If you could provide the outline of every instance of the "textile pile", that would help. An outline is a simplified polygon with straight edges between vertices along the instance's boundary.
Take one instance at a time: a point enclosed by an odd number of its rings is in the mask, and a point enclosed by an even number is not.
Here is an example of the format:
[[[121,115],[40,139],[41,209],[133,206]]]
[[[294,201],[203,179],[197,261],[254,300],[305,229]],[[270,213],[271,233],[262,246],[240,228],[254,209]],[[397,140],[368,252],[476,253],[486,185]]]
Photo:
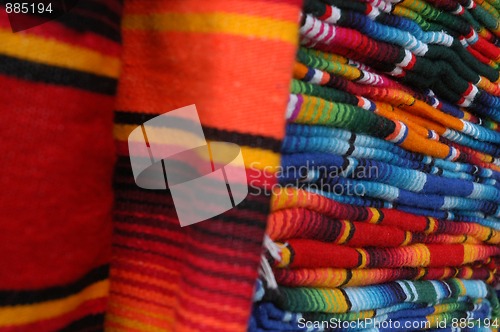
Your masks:
[[[250,331],[398,330],[381,322],[399,322],[400,330],[419,330],[414,324],[444,331],[465,325],[464,330],[491,330],[500,323],[498,293],[500,254],[500,78],[500,1],[496,0],[365,0],[211,0],[79,0],[66,15],[24,31],[12,32],[4,1],[0,3],[0,156],[0,332],[49,331]],[[225,141],[240,145],[248,181],[249,196],[235,208],[209,220],[181,229],[170,192],[141,189],[134,181],[127,144],[128,134],[146,121],[164,113],[195,103],[208,141]],[[347,326],[315,326],[314,322],[356,322]]]
[[[255,295],[255,303],[250,326],[253,331],[289,331],[362,330],[379,331],[437,329],[490,330],[498,328],[500,306],[495,288],[499,281],[500,244],[500,129],[500,88],[499,84],[500,44],[500,3],[496,1],[413,0],[389,1],[306,0],[301,16],[300,45],[294,67],[288,106],[286,135],[282,145],[282,161],[278,176],[281,187],[274,189],[267,229],[266,255]]]
[[[284,114],[297,44],[298,22],[301,0],[176,1],[168,0],[81,0],[65,16],[24,31],[12,33],[4,2],[0,2],[0,137],[0,183],[2,187],[0,208],[0,332],[49,331],[204,331],[231,332],[247,330],[271,196],[260,189],[265,184],[254,177],[274,178],[273,169],[279,165],[281,140],[284,136]],[[196,105],[207,140],[232,142],[240,145],[248,174],[254,180],[247,199],[235,208],[212,219],[184,228],[180,227],[170,192],[138,188],[132,175],[127,139],[131,131],[153,117],[192,104]],[[255,101],[264,96],[267,100],[256,107]],[[260,167],[249,167],[258,160]]]

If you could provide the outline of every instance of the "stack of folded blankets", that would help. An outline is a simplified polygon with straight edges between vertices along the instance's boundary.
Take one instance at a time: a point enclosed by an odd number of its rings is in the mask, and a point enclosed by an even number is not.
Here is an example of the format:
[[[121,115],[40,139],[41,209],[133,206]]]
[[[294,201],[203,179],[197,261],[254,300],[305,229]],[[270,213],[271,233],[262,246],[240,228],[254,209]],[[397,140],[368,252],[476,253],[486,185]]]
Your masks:
[[[500,322],[498,294],[500,255],[500,0],[306,0],[301,17],[300,44],[295,63],[287,113],[287,132],[282,147],[282,164],[277,173],[281,187],[274,188],[265,244],[266,250],[257,287],[250,327],[252,331],[299,331],[358,330],[385,331],[438,330],[487,331],[497,329]]]

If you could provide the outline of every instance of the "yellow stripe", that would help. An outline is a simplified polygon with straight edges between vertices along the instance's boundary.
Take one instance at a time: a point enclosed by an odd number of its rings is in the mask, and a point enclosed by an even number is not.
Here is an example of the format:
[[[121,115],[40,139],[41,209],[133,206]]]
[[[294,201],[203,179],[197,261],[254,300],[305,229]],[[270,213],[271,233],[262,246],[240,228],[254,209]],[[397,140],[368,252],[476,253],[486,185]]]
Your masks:
[[[486,280],[486,283],[489,284],[493,283],[493,282],[495,278],[496,273],[496,269],[492,272],[493,271],[488,271],[488,276]]]
[[[477,259],[478,253],[478,248],[472,245],[463,245],[463,263],[468,263],[472,262]]]
[[[172,319],[165,312],[161,314],[152,314],[146,310],[140,310],[140,309],[127,306],[122,303],[117,304],[115,303],[110,303],[108,307],[108,315],[116,316],[121,317],[127,317],[132,319],[136,319],[140,321],[146,321],[152,324],[159,325],[158,328],[162,327],[164,328],[172,323]]]
[[[324,298],[326,308],[331,308],[331,311],[336,312],[337,312],[337,308],[336,307],[337,301],[332,301],[332,299],[330,297],[329,291],[326,289],[320,289],[319,291],[321,292],[322,296],[323,300]]]
[[[426,272],[426,269],[422,268],[418,268],[418,273],[415,279],[418,280],[422,279],[424,276]]]
[[[330,53],[326,53],[319,50],[303,48],[303,46],[301,49],[313,55],[313,56],[320,57],[330,62],[338,62],[342,64],[347,64],[348,62],[347,58],[344,57],[340,55]]]
[[[332,296],[332,306],[329,307],[332,308],[331,312],[338,313],[343,313],[348,312],[350,308],[349,307],[346,300],[347,300],[343,293],[338,289],[332,289],[332,291],[327,294]]]
[[[133,319],[126,318],[112,314],[108,314],[106,318],[107,322],[116,323],[124,327],[140,331],[161,332],[166,330],[161,327],[157,327],[151,324],[147,324]],[[107,327],[105,331],[121,331],[121,329],[111,327]]]
[[[119,315],[121,309],[126,310],[124,309],[129,308],[137,313],[142,314],[155,318],[158,316],[162,317],[162,320],[168,323],[174,322],[174,312],[173,308],[163,304],[162,303],[152,302],[145,303],[139,299],[135,299],[130,297],[121,290],[120,289],[120,293],[113,294],[108,306],[107,314]],[[115,308],[121,308],[116,310]]]
[[[341,222],[345,225],[343,234],[341,236],[338,241],[339,244],[341,244],[345,243],[350,233],[353,226],[350,222],[346,220],[342,220]]]
[[[113,327],[108,323],[114,323],[133,330],[142,331],[147,331],[156,332],[165,331],[164,327],[155,326],[153,322],[145,322],[130,318],[119,316],[115,314],[108,314],[107,317],[108,324],[106,331],[118,331],[123,330],[117,327]],[[182,311],[181,315],[185,315],[190,317],[185,317],[194,321],[198,321],[204,325],[212,327],[219,331],[223,330],[234,331],[241,330],[242,326],[238,323],[226,322],[222,321],[215,317],[201,316],[187,309]]]
[[[460,289],[460,290],[459,294],[457,294],[458,296],[465,295],[466,295],[466,289],[464,284],[461,279],[453,279],[456,283],[456,284]]]
[[[142,310],[141,308],[137,307],[132,307],[121,302],[120,303],[116,303],[117,301],[113,302],[109,302],[108,307],[111,308],[116,308],[116,310],[120,311],[126,311],[138,313],[138,314],[156,319],[170,323],[172,322],[172,317],[170,317],[164,313],[161,314],[152,312],[148,310]]]
[[[411,242],[412,238],[412,233],[408,231],[405,231],[405,238],[402,244],[401,245],[401,246],[405,246],[409,244]]]
[[[251,168],[271,173],[275,173],[277,171],[280,164],[280,156],[278,153],[268,150],[244,146],[240,146],[244,161],[245,168]],[[114,127],[114,137],[118,140],[127,142],[129,134],[138,126],[134,125],[124,125],[116,124]],[[156,137],[160,137],[163,132],[169,131],[169,137],[172,137],[171,132],[177,129],[168,128],[170,129],[160,127],[156,128],[151,127],[147,129],[154,132],[157,131],[154,135]],[[182,137],[183,141],[187,139],[191,136],[187,133],[182,131],[177,131],[181,134],[177,137]],[[170,142],[171,144],[175,144],[179,143],[182,147],[182,141],[177,142]]]
[[[429,222],[428,227],[424,232],[425,234],[429,234],[435,232],[436,226],[436,220],[434,218],[430,217],[428,217]]]
[[[268,173],[275,173],[279,170],[280,160],[280,156],[278,153],[268,150],[263,149],[244,146],[240,146],[246,169],[249,168],[267,172]]]
[[[369,207],[371,208],[367,208],[372,212],[372,216],[368,222],[374,224],[376,224],[380,222],[380,216],[381,216],[378,209]]]
[[[406,248],[411,248],[411,255],[414,260],[413,263],[412,261],[413,266],[419,266],[426,267],[430,265],[431,255],[431,254],[427,246],[423,244],[415,244],[414,246],[408,247]]]
[[[358,252],[362,259],[361,260],[361,264],[356,268],[362,268],[366,267],[367,263],[367,253],[364,249],[360,248],[356,248],[358,249],[354,249]]]
[[[346,281],[347,277],[347,270],[345,269],[327,269],[326,272],[326,284],[322,286],[324,286],[332,288],[338,287],[344,283]],[[311,277],[312,281],[314,281],[313,277],[312,279]]]
[[[87,287],[79,293],[62,299],[55,300],[34,304],[0,308],[0,321],[2,326],[27,324],[38,321],[48,319],[62,315],[72,311],[78,307],[81,304],[86,301],[107,296],[109,287],[109,280],[103,280]]]
[[[278,263],[277,267],[284,268],[282,267],[287,267],[291,262],[291,253],[288,247],[282,243],[278,243],[277,241],[276,245],[280,248],[281,256],[281,261],[277,262]]]
[[[184,320],[190,320],[194,322],[200,322],[201,325],[207,327],[203,329],[214,331],[241,331],[245,330],[245,323],[233,322],[226,319],[222,317],[212,316],[205,314],[199,314],[193,311],[189,310],[189,305],[186,305],[182,307],[186,310],[179,310],[178,314],[184,318]],[[200,326],[200,330],[202,330]]]
[[[15,34],[8,30],[0,29],[0,54],[23,59],[24,60],[81,71],[114,78],[118,78],[120,71],[120,60],[115,57],[104,55],[98,52],[88,49],[63,43],[58,41],[24,33]]]
[[[172,31],[192,33],[218,33],[270,40],[277,40],[290,43],[294,45],[298,44],[298,33],[296,23],[268,18],[259,17],[241,14],[212,12],[214,13],[169,13],[150,15],[130,15],[124,17],[122,25],[125,30],[145,30]]]

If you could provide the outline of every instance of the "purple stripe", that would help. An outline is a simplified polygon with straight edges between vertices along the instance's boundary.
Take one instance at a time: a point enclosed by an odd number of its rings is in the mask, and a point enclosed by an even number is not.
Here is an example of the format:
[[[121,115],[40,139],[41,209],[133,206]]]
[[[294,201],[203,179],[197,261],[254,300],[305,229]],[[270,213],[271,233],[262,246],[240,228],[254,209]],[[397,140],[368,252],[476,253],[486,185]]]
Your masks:
[[[290,121],[294,121],[297,118],[300,111],[300,109],[303,103],[303,99],[302,95],[296,95],[297,97],[297,101],[293,112],[291,116]]]

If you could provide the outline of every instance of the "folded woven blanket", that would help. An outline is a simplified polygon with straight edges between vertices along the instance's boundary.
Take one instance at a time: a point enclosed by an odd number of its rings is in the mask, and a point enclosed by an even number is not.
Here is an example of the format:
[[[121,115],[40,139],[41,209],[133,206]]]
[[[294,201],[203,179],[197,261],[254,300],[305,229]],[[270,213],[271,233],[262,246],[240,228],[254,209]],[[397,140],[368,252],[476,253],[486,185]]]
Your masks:
[[[357,315],[317,313],[295,313],[279,309],[270,303],[263,303],[254,308],[253,318],[250,324],[250,329],[257,331],[275,330],[280,331],[384,331],[433,330],[439,326],[438,322],[447,320],[459,322],[464,317],[468,317],[474,320],[486,320],[491,311],[491,305],[487,299],[469,299],[463,298],[458,300],[444,301],[440,304],[428,306],[414,303],[406,303],[385,308],[367,311]],[[466,331],[491,331],[489,322],[486,327],[470,328]],[[439,331],[447,330],[440,327]],[[391,324],[385,324],[388,320]]]

